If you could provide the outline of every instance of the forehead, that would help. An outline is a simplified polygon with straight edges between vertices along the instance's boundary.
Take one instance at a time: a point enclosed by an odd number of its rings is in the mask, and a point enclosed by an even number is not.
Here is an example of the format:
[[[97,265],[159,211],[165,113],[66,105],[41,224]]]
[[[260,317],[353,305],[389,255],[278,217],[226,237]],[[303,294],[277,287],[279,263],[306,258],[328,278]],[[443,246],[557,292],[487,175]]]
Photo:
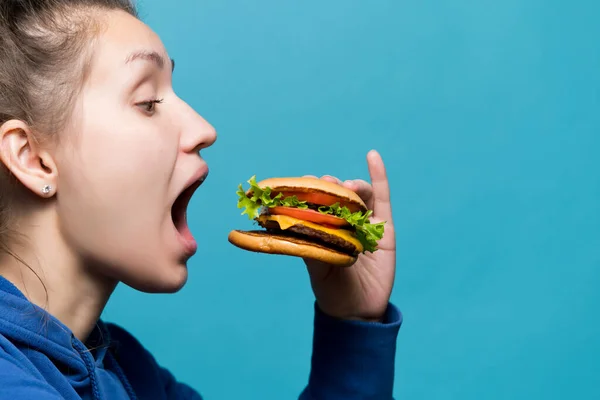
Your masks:
[[[169,60],[163,44],[158,35],[145,24],[136,18],[122,11],[111,11],[105,21],[105,27],[99,35],[95,44],[90,79],[95,80],[103,80],[114,74],[127,70],[126,65],[137,55],[154,53],[165,60]]]
[[[123,11],[111,11],[106,21],[106,29],[103,36],[108,41],[113,44],[117,43],[124,45],[140,44],[141,41],[147,44],[158,44],[162,45],[158,36],[148,26],[138,19]]]

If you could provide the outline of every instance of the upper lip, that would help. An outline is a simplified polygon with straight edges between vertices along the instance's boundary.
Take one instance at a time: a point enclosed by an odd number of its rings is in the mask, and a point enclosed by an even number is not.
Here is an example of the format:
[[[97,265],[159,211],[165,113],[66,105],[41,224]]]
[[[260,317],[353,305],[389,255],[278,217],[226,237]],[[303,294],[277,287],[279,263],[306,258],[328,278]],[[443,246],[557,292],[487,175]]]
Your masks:
[[[192,177],[188,180],[184,189],[185,190],[189,188],[193,185],[197,183],[202,184],[207,177],[209,172],[209,170],[206,164],[205,164],[198,168]]]
[[[205,163],[194,172],[194,173],[188,180],[182,190],[178,193],[178,197],[193,186],[197,188],[204,182],[208,175],[209,171],[208,166]]]

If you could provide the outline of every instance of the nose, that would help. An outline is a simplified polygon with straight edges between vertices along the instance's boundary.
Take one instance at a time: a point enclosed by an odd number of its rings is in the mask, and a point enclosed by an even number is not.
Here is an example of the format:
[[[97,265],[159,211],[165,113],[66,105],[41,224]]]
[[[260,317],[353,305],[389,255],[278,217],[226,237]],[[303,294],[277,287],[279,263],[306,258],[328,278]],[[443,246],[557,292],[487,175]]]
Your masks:
[[[182,114],[182,120],[180,120],[182,132],[181,137],[181,146],[183,151],[190,153],[197,152],[214,144],[217,138],[217,134],[215,128],[207,121],[186,103],[184,103],[185,110]]]

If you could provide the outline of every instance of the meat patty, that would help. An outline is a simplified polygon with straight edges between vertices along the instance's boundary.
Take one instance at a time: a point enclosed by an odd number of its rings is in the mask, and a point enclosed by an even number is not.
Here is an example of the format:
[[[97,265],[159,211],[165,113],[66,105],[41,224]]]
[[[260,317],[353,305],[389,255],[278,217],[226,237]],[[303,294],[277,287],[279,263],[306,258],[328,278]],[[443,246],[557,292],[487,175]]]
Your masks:
[[[285,230],[285,233],[292,233],[301,237],[309,238],[320,244],[325,245],[325,246],[342,252],[349,255],[356,256],[360,253],[355,245],[337,236],[305,226],[301,224],[297,224]],[[258,223],[264,228],[270,231],[283,232],[276,221],[265,221],[264,223],[259,221]]]

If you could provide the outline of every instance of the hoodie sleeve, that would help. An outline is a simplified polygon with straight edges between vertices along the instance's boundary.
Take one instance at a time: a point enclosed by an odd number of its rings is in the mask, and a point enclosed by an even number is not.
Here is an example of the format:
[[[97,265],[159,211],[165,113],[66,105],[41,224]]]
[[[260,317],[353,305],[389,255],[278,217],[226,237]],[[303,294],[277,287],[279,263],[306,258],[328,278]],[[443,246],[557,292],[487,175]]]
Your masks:
[[[308,385],[300,395],[299,400],[392,400],[393,396],[396,344],[397,337],[402,321],[402,314],[394,305],[390,303],[381,323],[374,323],[358,321],[344,321],[333,318],[323,313],[315,303],[315,309],[312,362]]]
[[[339,320],[326,315],[315,305],[313,348],[311,370],[308,383],[298,400],[393,400],[394,367],[397,335],[402,321],[401,313],[394,305],[390,304],[382,322],[378,323]],[[176,380],[170,371],[160,366],[151,354],[131,335],[120,327],[110,324],[111,335],[119,344],[121,355],[118,362],[135,391],[140,398],[158,398],[172,400],[202,400],[201,395],[189,386]]]

